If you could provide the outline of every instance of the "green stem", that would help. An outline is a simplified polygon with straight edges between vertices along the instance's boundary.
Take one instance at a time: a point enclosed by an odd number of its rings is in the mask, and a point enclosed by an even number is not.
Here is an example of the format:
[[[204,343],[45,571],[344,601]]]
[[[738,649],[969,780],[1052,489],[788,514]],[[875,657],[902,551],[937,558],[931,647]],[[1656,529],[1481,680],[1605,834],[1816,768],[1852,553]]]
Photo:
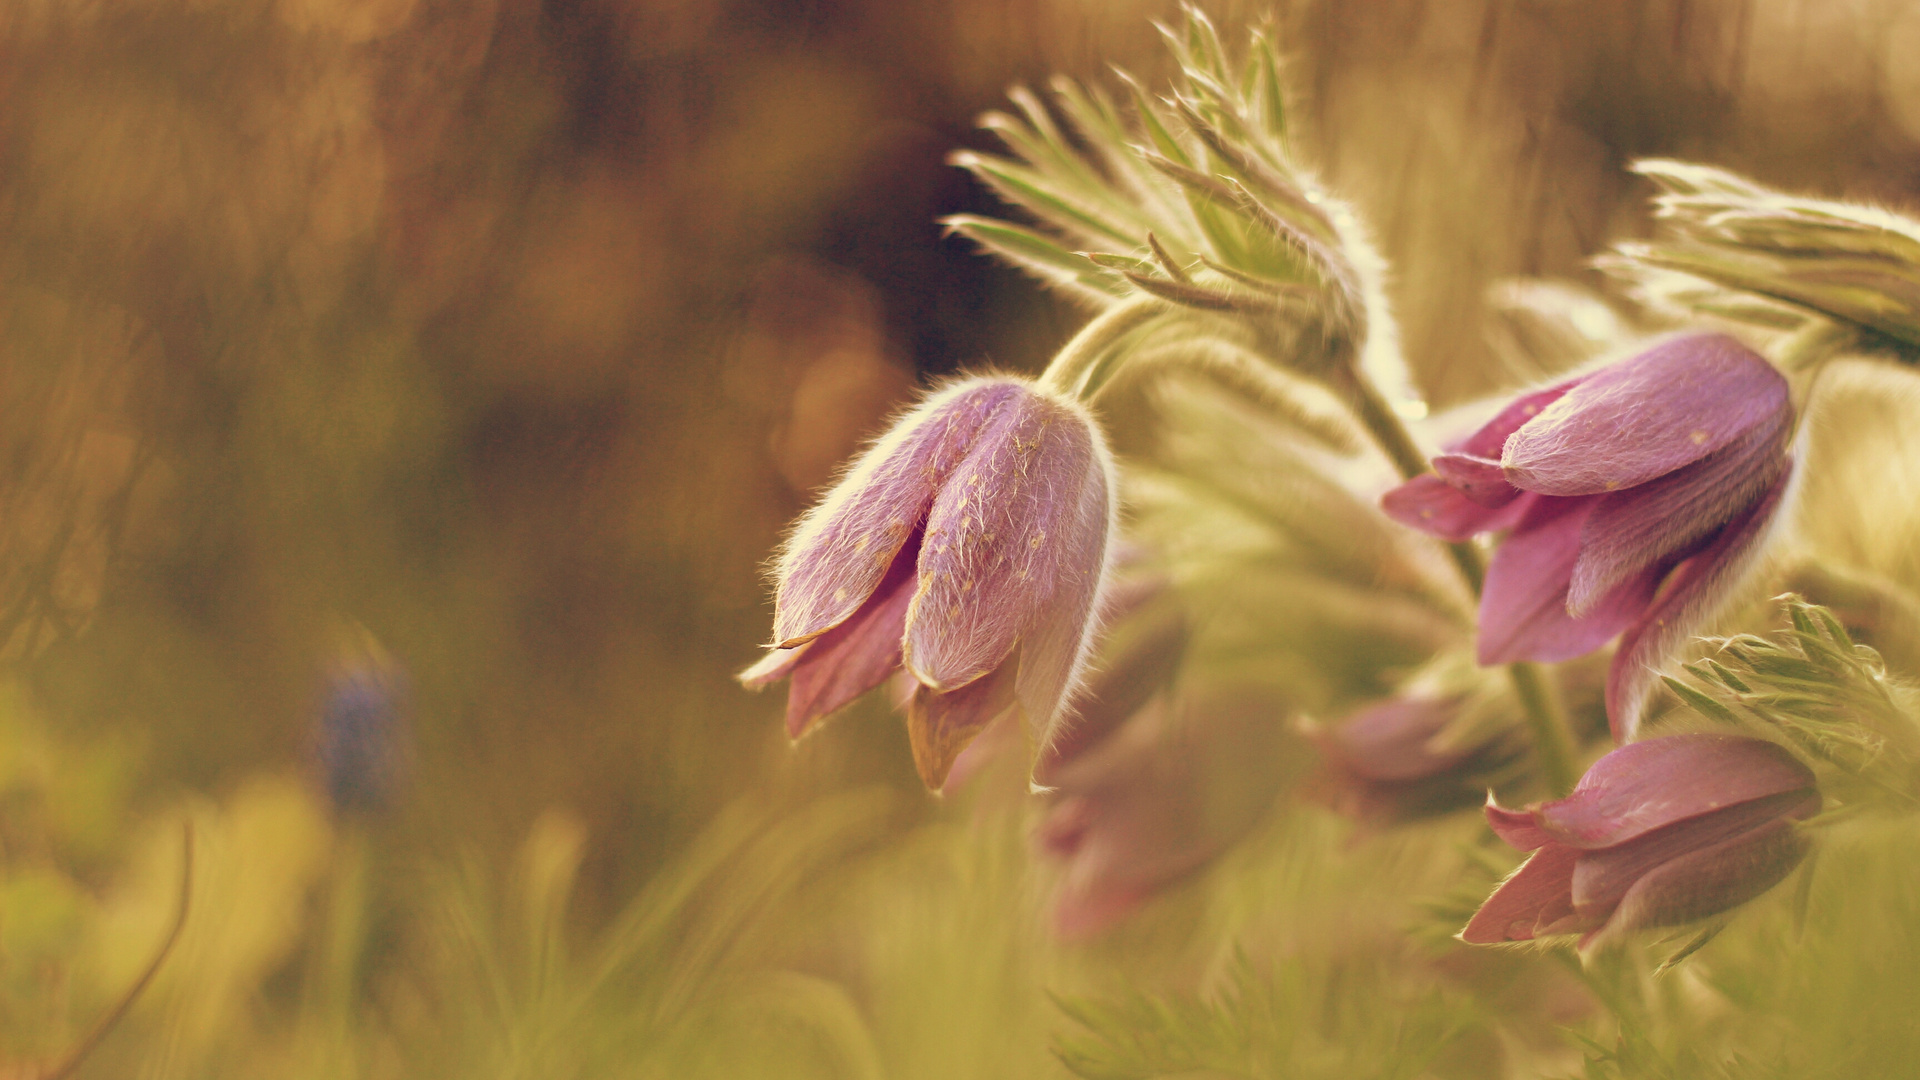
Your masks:
[[[1165,302],[1149,297],[1140,297],[1117,304],[1089,322],[1058,352],[1038,381],[1042,388],[1079,400],[1090,399],[1113,374],[1110,356],[1117,342],[1168,310]]]
[[[1555,795],[1565,795],[1571,791],[1578,778],[1574,744],[1567,716],[1551,679],[1540,665],[1529,662],[1515,662],[1507,665],[1509,677],[1521,703],[1532,735],[1536,757],[1549,787]]]
[[[1544,778],[1556,796],[1570,792],[1576,780],[1574,744],[1568,719],[1551,680],[1543,669],[1534,663],[1520,662],[1507,665],[1508,673],[1524,712]],[[1405,480],[1427,472],[1427,460],[1402,422],[1358,365],[1349,363],[1336,368],[1335,387],[1345,391],[1359,419]],[[1459,542],[1446,545],[1453,562],[1474,597],[1480,596],[1485,576],[1485,560],[1480,550],[1471,543]]]

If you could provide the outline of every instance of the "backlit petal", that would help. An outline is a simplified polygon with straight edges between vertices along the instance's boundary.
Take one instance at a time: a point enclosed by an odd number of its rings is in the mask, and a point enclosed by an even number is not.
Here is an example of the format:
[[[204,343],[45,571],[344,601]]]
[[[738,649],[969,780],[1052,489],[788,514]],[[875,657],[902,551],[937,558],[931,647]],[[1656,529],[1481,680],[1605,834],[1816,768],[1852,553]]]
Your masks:
[[[789,737],[799,738],[819,719],[831,714],[885,681],[901,664],[902,638],[915,579],[914,556],[918,544],[910,543],[903,548],[884,579],[861,610],[803,648],[804,654],[792,668],[786,721]]]
[[[1717,451],[1754,428],[1770,424],[1790,407],[1786,381],[1766,360],[1726,335],[1709,334],[1675,338],[1635,357],[1596,371],[1507,439],[1501,459],[1508,479],[1522,489],[1560,497],[1598,494],[1643,484]]]
[[[1474,914],[1459,936],[1468,944],[1489,944],[1507,941],[1531,940],[1544,915],[1550,915],[1567,905],[1578,851],[1558,845],[1550,844],[1537,850],[1519,870],[1505,880]]]
[[[939,489],[975,442],[980,431],[1002,413],[1009,402],[1021,400],[1029,394],[1023,383],[1005,379],[975,379],[956,384],[934,395],[900,421],[865,454],[822,501],[802,518],[780,557],[774,636],[776,644],[790,648],[827,632],[857,611],[879,584],[898,551],[926,515]]]
[[[943,488],[931,508],[919,561],[920,585],[908,618],[905,664],[924,685],[950,692],[999,667],[1023,634],[1034,639],[1022,682],[1039,681],[1046,701],[1030,700],[1024,686],[1022,696],[1031,724],[1045,724],[1083,653],[1106,560],[1106,542],[1112,515],[1105,450],[1089,417],[1065,403],[1027,390],[981,429],[974,447]]]

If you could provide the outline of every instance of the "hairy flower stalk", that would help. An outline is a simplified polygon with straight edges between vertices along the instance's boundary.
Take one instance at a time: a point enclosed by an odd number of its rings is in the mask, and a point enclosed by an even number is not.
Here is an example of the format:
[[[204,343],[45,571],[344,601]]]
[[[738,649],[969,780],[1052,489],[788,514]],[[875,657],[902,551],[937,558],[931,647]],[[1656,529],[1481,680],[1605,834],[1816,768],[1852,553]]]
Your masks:
[[[750,688],[790,679],[786,729],[794,738],[903,668],[916,683],[905,710],[916,767],[929,789],[941,788],[957,755],[992,720],[1016,706],[1044,746],[1086,662],[1114,519],[1112,464],[1103,435],[1083,408],[1019,378],[979,377],[952,383],[899,420],[798,523],[778,562],[773,651],[739,677]]]
[[[1500,838],[1532,856],[1487,899],[1459,936],[1469,944],[1487,944],[1577,933],[1583,950],[1638,929],[1682,925],[1725,912],[1764,893],[1794,869],[1810,848],[1795,823],[1812,816],[1823,804],[1812,771],[1775,742],[1730,735],[1695,733],[1644,741],[1615,750],[1595,763],[1568,797],[1515,811],[1488,800],[1487,819]]]
[[[1722,334],[1675,338],[1627,360],[1521,396],[1475,433],[1433,461],[1434,470],[1388,493],[1382,505],[1397,521],[1457,542],[1481,533],[1509,532],[1488,568],[1479,617],[1479,661],[1484,664],[1570,660],[1622,637],[1607,683],[1608,715],[1617,740],[1632,738],[1654,673],[1689,634],[1710,616],[1753,560],[1781,503],[1792,468],[1787,451],[1795,419],[1785,380],[1766,360]]]

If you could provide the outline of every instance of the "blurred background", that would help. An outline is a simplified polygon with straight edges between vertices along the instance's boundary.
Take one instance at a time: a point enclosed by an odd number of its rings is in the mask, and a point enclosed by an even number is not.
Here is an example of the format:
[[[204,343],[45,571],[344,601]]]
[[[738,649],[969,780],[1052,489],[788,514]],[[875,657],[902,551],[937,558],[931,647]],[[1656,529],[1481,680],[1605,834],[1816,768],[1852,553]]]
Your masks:
[[[1054,73],[1110,82],[1109,63],[1160,84],[1168,62],[1150,22],[1178,9],[1148,0],[0,0],[0,633],[7,668],[4,854],[18,911],[70,918],[22,882],[37,872],[104,911],[136,862],[153,882],[95,983],[20,959],[36,914],[11,916],[7,1055],[36,1059],[75,1039],[165,927],[178,835],[149,832],[175,807],[278,806],[261,844],[286,851],[283,928],[246,979],[257,1028],[312,975],[301,942],[326,876],[291,837],[355,835],[372,885],[361,980],[371,987],[409,951],[405,896],[418,868],[475,860],[507,879],[546,842],[579,876],[556,918],[574,934],[602,929],[744,795],[778,821],[841,793],[893,790],[856,846],[883,846],[958,811],[919,792],[900,725],[876,699],[790,748],[777,695],[749,696],[731,681],[766,636],[771,607],[762,565],[788,523],[877,424],[934,378],[979,367],[1035,371],[1085,316],[940,232],[940,215],[1002,210],[944,157],[956,147],[993,148],[972,122],[1014,83],[1041,85]],[[1914,206],[1920,170],[1920,5],[1903,0],[1287,0],[1204,5],[1229,31],[1270,13],[1289,52],[1303,154],[1367,216],[1394,268],[1390,288],[1418,383],[1440,405],[1510,382],[1488,290],[1516,275],[1600,281],[1585,262],[1611,240],[1648,232],[1647,188],[1622,166],[1649,154],[1706,160],[1794,190]],[[369,792],[326,792],[332,751],[318,731],[352,670],[375,670],[363,709],[395,732]],[[155,1038],[173,1022],[157,1012],[117,1039]],[[27,1033],[50,997],[73,1018]]]

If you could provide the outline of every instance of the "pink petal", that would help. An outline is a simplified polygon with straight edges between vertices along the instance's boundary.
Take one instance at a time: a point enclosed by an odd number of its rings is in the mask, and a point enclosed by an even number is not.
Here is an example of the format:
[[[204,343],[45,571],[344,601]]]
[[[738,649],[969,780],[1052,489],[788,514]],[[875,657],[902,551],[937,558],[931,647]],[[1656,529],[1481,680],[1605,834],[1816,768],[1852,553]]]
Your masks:
[[[1620,741],[1630,740],[1637,729],[1646,694],[1658,669],[1669,663],[1678,647],[1715,613],[1761,552],[1789,484],[1791,465],[1789,461],[1776,481],[1750,508],[1727,523],[1708,546],[1679,565],[1668,577],[1660,594],[1626,632],[1610,666],[1606,694],[1607,709],[1614,737]]]
[[[1758,425],[1710,456],[1638,487],[1604,495],[1583,528],[1580,556],[1572,574],[1568,609],[1577,616],[1624,578],[1676,553],[1713,532],[1755,500],[1777,478],[1792,423],[1791,411],[1783,411],[1770,422]]]
[[[1557,496],[1591,495],[1634,487],[1705,457],[1790,408],[1786,381],[1766,360],[1726,335],[1708,334],[1672,339],[1635,357],[1595,372],[1518,430],[1506,442],[1501,459],[1508,480],[1521,489]]]
[[[1640,616],[1651,599],[1658,579],[1651,571],[1618,586],[1586,615],[1577,619],[1567,613],[1567,593],[1572,570],[1577,560],[1582,527],[1598,500],[1541,498],[1525,514],[1491,559],[1480,606],[1478,660],[1483,666],[1520,661],[1558,662],[1598,649]]]
[[[1626,893],[1607,922],[1580,942],[1582,951],[1612,943],[1635,929],[1682,925],[1724,912],[1754,899],[1784,879],[1805,858],[1810,843],[1790,821],[1777,820],[1717,844],[1679,856],[1647,872]]]
[[[1170,884],[1197,871],[1252,827],[1269,807],[1285,776],[1285,727],[1274,722],[1273,701],[1266,695],[1241,692],[1203,698],[1156,696],[1110,737],[1058,769],[1053,807],[1036,839],[1043,849],[1065,861],[1055,901],[1055,928],[1065,937],[1084,937],[1104,930]]]
[[[1821,797],[1812,790],[1797,790],[1738,803],[1713,812],[1683,820],[1606,849],[1586,852],[1577,864],[1572,883],[1572,901],[1582,916],[1605,918],[1637,882],[1656,867],[1695,851],[1712,847],[1773,821],[1809,816],[1821,806]]]
[[[1513,810],[1499,806],[1490,792],[1484,809],[1489,825],[1497,835],[1516,850],[1531,851],[1544,846],[1554,838],[1538,826],[1531,811]]]
[[[1606,754],[1589,769],[1568,797],[1534,807],[1533,819],[1559,842],[1585,849],[1611,848],[1663,827],[1740,804],[1814,789],[1814,776],[1798,759],[1775,743],[1749,737],[1711,733],[1688,733],[1632,743]]]
[[[908,702],[906,720],[914,762],[924,784],[931,791],[941,790],[956,759],[976,735],[1014,705],[1015,660],[957,690],[943,693],[922,685]]]
[[[1431,464],[1436,475],[1470,501],[1487,509],[1496,510],[1509,504],[1521,494],[1521,490],[1509,483],[1497,460],[1461,454],[1443,454],[1433,458]]]
[[[1387,782],[1419,780],[1445,771],[1472,755],[1472,750],[1437,753],[1429,748],[1430,741],[1459,713],[1460,697],[1440,698],[1393,698],[1374,704],[1325,729],[1317,740],[1323,751],[1342,768],[1362,779]]]
[[[759,690],[772,683],[786,678],[812,645],[809,643],[786,649],[771,647],[760,660],[737,675],[735,679],[748,689]]]
[[[1510,436],[1550,405],[1590,376],[1579,376],[1540,390],[1519,396],[1467,438],[1447,447],[1449,452],[1498,461]]]
[[[1472,500],[1438,475],[1422,474],[1387,492],[1381,499],[1382,510],[1395,521],[1451,542],[1465,541],[1476,535],[1511,528],[1538,497],[1529,495],[1515,499],[1499,509],[1490,509]]]
[[[1542,916],[1556,912],[1567,904],[1578,851],[1555,844],[1549,844],[1537,850],[1519,870],[1507,878],[1479,908],[1459,935],[1465,943],[1486,944],[1533,939]]]
[[[898,551],[927,513],[939,488],[974,443],[978,432],[1013,402],[1029,394],[1024,383],[1007,379],[979,379],[958,383],[930,397],[875,443],[822,501],[801,519],[780,560],[774,634],[777,645],[790,648],[816,638],[852,615],[876,589]]]
[[[982,430],[974,448],[934,501],[920,558],[920,591],[908,616],[905,663],[925,686],[951,691],[1000,666],[1017,641],[1025,639],[1018,691],[1028,722],[1039,727],[1050,720],[1089,647],[1112,521],[1110,465],[1104,443],[1089,417],[1078,408],[1029,391]]]
[[[832,713],[884,682],[900,666],[904,628],[915,581],[914,560],[918,542],[908,542],[870,598],[854,615],[799,650],[804,652],[792,668],[786,722],[789,736],[796,739],[807,732],[817,720]]]

